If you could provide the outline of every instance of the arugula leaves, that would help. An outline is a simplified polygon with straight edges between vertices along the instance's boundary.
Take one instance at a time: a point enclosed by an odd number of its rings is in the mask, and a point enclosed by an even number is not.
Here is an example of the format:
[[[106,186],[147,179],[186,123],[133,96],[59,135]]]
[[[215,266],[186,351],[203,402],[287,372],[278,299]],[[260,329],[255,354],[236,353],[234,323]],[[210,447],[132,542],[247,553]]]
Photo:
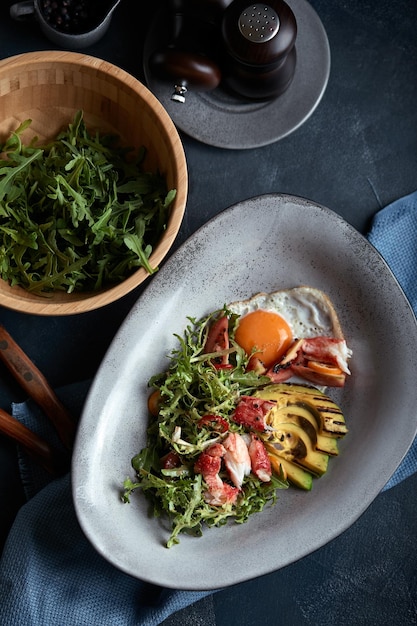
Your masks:
[[[201,452],[213,443],[221,440],[221,435],[209,426],[201,426],[201,417],[208,414],[217,415],[226,420],[229,426],[228,432],[244,432],[243,428],[232,421],[230,417],[241,395],[251,394],[258,388],[270,383],[269,378],[245,371],[249,358],[241,347],[233,341],[233,327],[237,318],[225,308],[198,320],[191,317],[182,337],[177,335],[178,347],[171,352],[169,370],[153,376],[148,385],[160,391],[161,403],[158,416],[151,419],[147,431],[147,446],[132,459],[132,466],[136,474],[136,480],[125,479],[122,500],[128,502],[133,491],[140,489],[148,497],[154,517],[167,516],[171,519],[172,531],[167,543],[167,548],[179,543],[179,534],[185,532],[199,537],[205,527],[224,525],[230,517],[237,523],[246,522],[250,515],[262,510],[266,504],[276,502],[276,489],[288,488],[288,483],[273,475],[269,483],[262,482],[252,474],[245,478],[240,495],[235,505],[211,506],[204,501],[203,495],[206,487],[200,474],[194,472],[194,465]],[[216,369],[212,363],[213,356],[221,356],[221,351],[214,354],[204,352],[208,330],[214,319],[225,314],[229,317],[232,329],[230,336],[229,361],[234,366],[229,369]],[[161,458],[173,451],[181,461],[174,469],[162,469]]]
[[[142,171],[146,150],[142,147],[135,156],[132,150],[117,146],[117,137],[88,133],[83,118],[83,112],[79,111],[67,128],[50,144],[38,147],[35,140],[28,145],[23,144],[21,136],[31,123],[28,119],[20,125],[0,148],[4,158],[0,159],[0,276],[12,285],[19,285],[37,294],[46,296],[55,290],[72,291],[93,291],[120,282],[140,266],[151,274],[158,270],[148,263],[151,253],[166,227],[169,215],[169,208],[176,195],[176,190],[167,191],[163,175]]]

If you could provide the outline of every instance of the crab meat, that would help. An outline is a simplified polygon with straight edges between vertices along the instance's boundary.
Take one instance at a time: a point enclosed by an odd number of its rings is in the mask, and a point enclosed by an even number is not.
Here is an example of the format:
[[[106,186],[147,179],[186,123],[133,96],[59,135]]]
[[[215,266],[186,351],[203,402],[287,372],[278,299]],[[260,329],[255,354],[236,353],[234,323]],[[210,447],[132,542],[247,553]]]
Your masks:
[[[207,490],[204,494],[204,500],[209,504],[215,506],[221,506],[225,504],[234,504],[239,493],[239,488],[230,485],[226,483],[220,478],[219,473],[221,468],[222,458],[226,452],[225,447],[219,443],[215,443],[206,450],[201,453],[195,464],[194,468],[197,473],[201,473],[207,486]]]
[[[262,432],[270,429],[266,422],[265,418],[268,413],[276,404],[276,402],[262,399],[251,396],[241,396],[240,400],[236,407],[234,412],[231,417],[235,423],[239,424],[248,429]]]
[[[272,473],[271,464],[266,449],[261,439],[254,433],[241,435],[237,433],[229,433],[223,443],[215,443],[201,453],[194,466],[195,473],[201,473],[208,488],[203,495],[205,502],[214,506],[221,506],[227,504],[234,504],[240,491],[245,476],[249,475],[251,471],[261,482],[270,482]],[[233,486],[222,480],[220,473],[223,461]]]
[[[248,448],[251,464],[252,471],[257,477],[257,478],[263,482],[270,482],[272,473],[271,463],[267,451],[263,442],[255,433],[251,433],[250,438],[250,442]]]
[[[231,480],[236,487],[240,488],[243,482],[244,477],[250,473],[251,469],[251,460],[249,454],[248,448],[242,436],[236,433],[230,433],[223,442],[223,445],[226,450],[224,457],[224,461]]]

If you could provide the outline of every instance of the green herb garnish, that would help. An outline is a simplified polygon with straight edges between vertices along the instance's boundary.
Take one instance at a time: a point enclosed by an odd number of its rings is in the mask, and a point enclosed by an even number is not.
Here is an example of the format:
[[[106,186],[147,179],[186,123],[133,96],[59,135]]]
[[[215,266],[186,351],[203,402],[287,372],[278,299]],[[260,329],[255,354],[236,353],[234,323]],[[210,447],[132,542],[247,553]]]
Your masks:
[[[87,130],[80,110],[67,129],[48,145],[38,147],[35,139],[28,145],[23,144],[21,136],[31,123],[31,119],[23,122],[0,148],[4,158],[0,161],[0,276],[12,285],[19,285],[42,296],[59,289],[70,293],[76,291],[94,291],[123,280],[140,266],[150,274],[158,270],[149,263],[151,253],[166,227],[170,206],[176,194],[175,189],[168,192],[162,174],[142,171],[146,150],[142,147],[135,155],[133,150],[118,146],[118,138],[108,135],[90,134]]]
[[[159,416],[152,418],[147,430],[147,446],[132,459],[132,466],[136,474],[136,480],[126,478],[122,500],[129,503],[132,492],[140,488],[150,501],[152,514],[157,517],[168,516],[172,522],[172,531],[167,543],[167,548],[179,543],[179,534],[184,532],[198,536],[202,534],[204,526],[221,526],[231,518],[238,523],[246,522],[249,516],[262,510],[266,504],[276,502],[276,490],[289,487],[287,482],[273,475],[268,483],[262,482],[252,474],[244,478],[241,492],[234,504],[227,503],[221,506],[212,506],[204,501],[204,492],[207,487],[201,474],[194,472],[194,466],[200,454],[212,444],[222,440],[222,435],[209,425],[201,427],[201,417],[214,414],[228,423],[228,432],[244,433],[243,427],[233,422],[230,417],[242,395],[249,395],[270,382],[269,378],[246,370],[249,357],[233,340],[233,326],[237,318],[224,308],[200,320],[191,318],[183,336],[176,336],[179,346],[170,354],[170,367],[165,371],[152,377],[148,384],[160,394]],[[213,366],[213,357],[222,353],[208,354],[204,352],[209,326],[218,316],[227,314],[230,320],[230,346],[227,350],[232,368],[218,369]],[[163,469],[162,458],[173,452],[181,462],[169,469]]]

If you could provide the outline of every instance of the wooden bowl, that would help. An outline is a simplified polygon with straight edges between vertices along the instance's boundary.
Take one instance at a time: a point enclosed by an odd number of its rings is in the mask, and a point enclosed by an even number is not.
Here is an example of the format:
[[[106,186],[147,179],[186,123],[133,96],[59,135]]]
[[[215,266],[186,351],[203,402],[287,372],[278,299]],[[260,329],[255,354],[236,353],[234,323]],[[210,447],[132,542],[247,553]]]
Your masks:
[[[32,123],[22,136],[25,142],[36,136],[43,143],[56,137],[60,130],[73,120],[76,111],[82,110],[87,128],[118,134],[125,145],[138,147],[145,146],[147,150],[146,167],[148,171],[158,171],[165,177],[168,189],[177,189],[177,194],[172,206],[167,228],[150,257],[151,267],[157,267],[168,253],[181,225],[185,209],[188,187],[187,165],[182,144],[172,120],[159,102],[143,84],[122,69],[103,60],[76,52],[43,51],[20,54],[0,61],[0,139],[2,143],[23,120],[31,119]],[[131,291],[148,278],[147,270],[140,268],[122,282],[99,292],[80,292],[69,294],[58,291],[47,297],[39,296],[0,279],[0,305],[23,312],[42,315],[68,315],[92,310],[113,302]]]

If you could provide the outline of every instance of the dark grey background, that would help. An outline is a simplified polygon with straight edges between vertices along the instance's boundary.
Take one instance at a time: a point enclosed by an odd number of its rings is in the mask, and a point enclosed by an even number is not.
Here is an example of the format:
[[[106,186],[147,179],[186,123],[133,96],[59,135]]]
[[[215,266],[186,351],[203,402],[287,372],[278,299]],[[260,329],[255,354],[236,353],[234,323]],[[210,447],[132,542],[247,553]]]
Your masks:
[[[189,170],[190,187],[186,215],[174,249],[208,219],[235,202],[264,193],[283,192],[303,196],[332,208],[365,235],[376,211],[393,200],[417,189],[417,3],[413,0],[311,0],[328,34],[332,62],[329,84],[320,106],[302,127],[281,141],[259,149],[227,150],[205,146],[183,135]],[[344,534],[315,553],[278,572],[217,593],[167,620],[165,625],[248,626],[263,624],[290,626],[417,625],[417,477],[413,477],[388,492],[380,495],[364,515]],[[142,292],[140,288],[118,303],[82,316],[44,318],[25,315],[0,308],[0,320],[55,387],[92,377],[113,337],[133,303]],[[151,18],[162,1],[144,2],[123,0],[104,39],[84,52],[109,60],[142,79],[142,46]],[[2,543],[22,499],[14,444],[0,436],[0,537]],[[0,4],[0,57],[53,47],[34,24],[13,22],[9,17],[10,0]],[[5,368],[0,364],[0,406],[9,410],[11,402],[25,398]]]

